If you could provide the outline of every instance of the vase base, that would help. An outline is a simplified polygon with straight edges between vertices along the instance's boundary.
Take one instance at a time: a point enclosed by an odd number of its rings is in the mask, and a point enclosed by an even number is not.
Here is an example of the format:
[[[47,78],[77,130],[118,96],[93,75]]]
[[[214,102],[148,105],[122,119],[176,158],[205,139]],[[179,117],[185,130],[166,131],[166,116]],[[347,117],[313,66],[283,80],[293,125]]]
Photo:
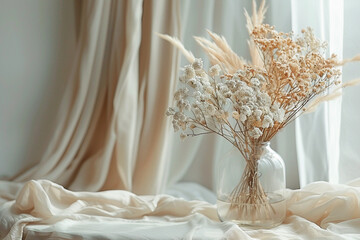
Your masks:
[[[278,222],[270,221],[244,221],[230,220],[230,222],[232,222],[238,225],[239,227],[251,229],[270,229],[278,226],[281,225],[284,220],[285,219],[283,219]]]
[[[279,225],[284,221],[286,212],[286,200],[279,194],[273,194],[268,194],[268,204],[239,204],[234,207],[228,200],[226,201],[218,199],[217,202],[217,208],[219,219],[222,221],[230,221],[242,227],[253,228],[257,229],[262,228],[271,228],[275,227]]]

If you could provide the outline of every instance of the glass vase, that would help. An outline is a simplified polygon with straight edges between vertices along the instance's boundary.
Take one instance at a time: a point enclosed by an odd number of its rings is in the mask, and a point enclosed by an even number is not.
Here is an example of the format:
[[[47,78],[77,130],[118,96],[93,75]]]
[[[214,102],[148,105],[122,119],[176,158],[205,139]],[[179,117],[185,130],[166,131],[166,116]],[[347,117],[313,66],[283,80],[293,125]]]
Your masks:
[[[286,213],[285,188],[285,170],[284,163],[280,155],[271,149],[269,142],[250,145],[247,154],[240,154],[240,151],[225,158],[220,161],[217,185],[217,207],[218,215],[221,221],[231,221],[239,225],[255,228],[270,228],[281,224],[285,218]]]

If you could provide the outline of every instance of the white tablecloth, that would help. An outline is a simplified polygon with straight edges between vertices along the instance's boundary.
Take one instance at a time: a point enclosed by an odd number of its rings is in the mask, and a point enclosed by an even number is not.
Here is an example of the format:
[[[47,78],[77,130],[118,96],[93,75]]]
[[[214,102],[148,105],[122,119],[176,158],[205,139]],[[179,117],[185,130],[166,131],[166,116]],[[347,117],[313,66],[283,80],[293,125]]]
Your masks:
[[[300,190],[287,190],[288,197],[287,204],[287,217],[283,224],[272,229],[253,230],[239,227],[231,222],[219,222],[216,212],[215,198],[214,194],[199,185],[182,183],[169,190],[167,195],[147,196],[137,196],[129,192],[117,190],[93,193],[85,192],[71,192],[47,180],[29,181],[18,191],[19,184],[10,185],[5,182],[0,182],[0,238],[9,239],[176,239],[334,239],[360,239],[360,179],[346,185],[337,185],[324,182],[318,182],[311,184]],[[15,201],[6,201],[14,195],[18,195]]]

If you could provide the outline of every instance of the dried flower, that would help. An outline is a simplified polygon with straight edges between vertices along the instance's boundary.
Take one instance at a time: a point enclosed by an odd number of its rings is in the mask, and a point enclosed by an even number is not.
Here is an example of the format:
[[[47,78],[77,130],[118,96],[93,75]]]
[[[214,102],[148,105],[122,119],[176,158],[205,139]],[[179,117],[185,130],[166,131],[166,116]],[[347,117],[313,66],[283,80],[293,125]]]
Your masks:
[[[216,64],[210,67],[207,72],[204,68],[202,59],[194,58],[190,65],[185,65],[183,75],[179,80],[183,86],[174,93],[175,106],[167,111],[167,115],[173,118],[174,131],[180,130],[187,131],[186,136],[194,136],[210,133],[216,133],[227,139],[245,155],[249,154],[244,147],[247,143],[251,143],[268,141],[282,128],[306,110],[305,106],[313,99],[320,95],[327,89],[339,83],[340,72],[336,67],[339,62],[333,54],[329,59],[323,56],[326,44],[315,38],[313,31],[309,28],[302,30],[302,36],[296,38],[290,33],[278,33],[274,27],[264,24],[251,26],[250,38],[262,59],[262,64],[251,64],[244,61],[238,65],[227,60],[221,63],[220,59],[229,59],[219,55],[228,53],[236,58],[233,52],[225,43],[225,39],[209,32],[216,44],[220,44]],[[206,44],[210,47],[210,43],[198,38],[200,44]],[[240,66],[238,70],[234,70],[234,66]],[[215,54],[213,49],[209,54]],[[205,51],[211,51],[205,47]],[[311,110],[315,107],[311,105]]]
[[[194,79],[195,75],[195,71],[193,67],[190,65],[186,65],[188,66],[185,66],[184,70],[184,74],[185,80]]]
[[[250,137],[252,137],[254,139],[258,139],[262,134],[261,130],[258,128],[256,127],[252,129],[252,131],[251,129],[249,133]]]
[[[221,69],[219,65],[217,64],[213,66],[209,69],[209,74],[211,77],[218,76],[220,73]]]
[[[192,64],[192,68],[193,66],[194,70],[199,70],[203,69],[203,63],[202,59],[198,58],[197,57],[193,63]]]

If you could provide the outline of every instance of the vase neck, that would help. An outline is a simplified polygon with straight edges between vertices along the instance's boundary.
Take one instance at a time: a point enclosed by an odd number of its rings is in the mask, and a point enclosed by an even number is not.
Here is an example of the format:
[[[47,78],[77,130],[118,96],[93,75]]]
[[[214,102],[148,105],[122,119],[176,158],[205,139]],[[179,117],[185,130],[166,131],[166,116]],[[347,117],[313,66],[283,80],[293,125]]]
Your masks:
[[[264,149],[265,148],[270,147],[270,142],[268,141],[266,142],[262,142],[254,144],[254,148],[260,149]]]
[[[252,152],[252,156],[250,156],[254,159],[259,160],[259,159],[264,152],[265,152],[267,148],[268,150],[270,147],[270,142],[259,142],[261,143],[254,144],[254,146]]]

